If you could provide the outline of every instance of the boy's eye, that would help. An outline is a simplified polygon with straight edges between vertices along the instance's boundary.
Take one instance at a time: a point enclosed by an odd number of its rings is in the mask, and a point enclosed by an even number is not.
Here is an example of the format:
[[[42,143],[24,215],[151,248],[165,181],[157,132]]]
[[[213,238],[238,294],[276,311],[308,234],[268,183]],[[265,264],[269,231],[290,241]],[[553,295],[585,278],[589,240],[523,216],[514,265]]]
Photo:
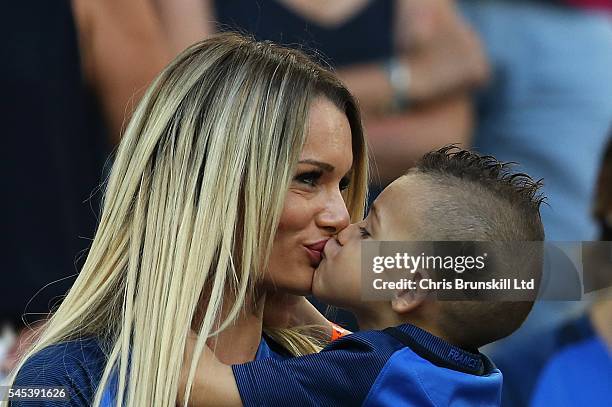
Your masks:
[[[340,182],[339,187],[340,191],[344,191],[349,187],[350,183],[350,179],[347,177],[343,177]]]
[[[305,184],[311,187],[312,187],[316,186],[318,181],[322,175],[322,172],[318,171],[310,171],[297,175],[294,179],[297,181],[303,184]]]
[[[359,227],[360,234],[362,238],[366,238],[371,236],[371,234],[363,227]]]

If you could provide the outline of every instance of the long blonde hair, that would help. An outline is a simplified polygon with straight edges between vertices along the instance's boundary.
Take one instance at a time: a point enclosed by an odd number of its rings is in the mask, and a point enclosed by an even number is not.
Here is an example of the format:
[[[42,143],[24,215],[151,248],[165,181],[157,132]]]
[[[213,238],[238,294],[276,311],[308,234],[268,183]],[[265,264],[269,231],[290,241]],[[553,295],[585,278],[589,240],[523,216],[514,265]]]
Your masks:
[[[265,270],[283,204],[304,140],[310,104],[317,95],[327,97],[345,112],[351,126],[354,161],[351,182],[345,197],[353,221],[362,219],[367,177],[367,153],[358,110],[351,95],[335,76],[299,52],[265,42],[257,42],[235,34],[222,34],[194,45],[177,57],[154,81],[139,104],[124,134],[109,178],[99,226],[83,268],[73,286],[26,359],[49,345],[90,335],[97,337],[108,359],[93,403],[97,406],[114,368],[119,372],[117,405],[175,406],[186,337],[203,292],[208,296],[185,397],[187,401],[197,360],[207,338],[233,323]],[[236,297],[227,314],[219,315],[228,292]],[[286,335],[295,352],[306,351],[297,336]]]

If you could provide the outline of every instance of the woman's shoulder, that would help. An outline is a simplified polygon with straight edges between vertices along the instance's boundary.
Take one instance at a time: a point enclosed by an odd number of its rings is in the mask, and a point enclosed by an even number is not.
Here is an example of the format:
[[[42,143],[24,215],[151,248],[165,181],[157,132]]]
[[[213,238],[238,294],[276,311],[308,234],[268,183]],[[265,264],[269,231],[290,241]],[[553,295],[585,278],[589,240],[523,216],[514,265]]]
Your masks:
[[[13,386],[28,387],[66,387],[69,399],[69,405],[91,405],[98,384],[101,378],[106,362],[106,357],[97,339],[92,337],[63,342],[48,346],[31,356],[18,371]]]

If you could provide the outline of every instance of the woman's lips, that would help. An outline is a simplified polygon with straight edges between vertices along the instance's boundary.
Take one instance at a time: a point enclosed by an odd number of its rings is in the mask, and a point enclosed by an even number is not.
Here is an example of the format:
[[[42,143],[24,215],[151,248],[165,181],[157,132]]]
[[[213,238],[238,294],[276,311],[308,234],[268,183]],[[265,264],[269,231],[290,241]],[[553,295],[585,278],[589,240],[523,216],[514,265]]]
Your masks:
[[[317,267],[321,261],[322,257],[322,253],[324,249],[326,244],[329,239],[324,239],[322,240],[310,245],[304,245],[305,249],[311,261],[311,265],[314,267]]]

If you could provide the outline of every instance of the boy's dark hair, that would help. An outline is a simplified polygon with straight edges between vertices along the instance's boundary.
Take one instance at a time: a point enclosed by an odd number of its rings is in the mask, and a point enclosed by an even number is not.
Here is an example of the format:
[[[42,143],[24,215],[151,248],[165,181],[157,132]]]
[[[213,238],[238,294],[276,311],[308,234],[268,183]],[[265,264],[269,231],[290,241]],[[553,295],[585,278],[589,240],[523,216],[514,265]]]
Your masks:
[[[417,164],[415,170],[419,173],[429,176],[439,188],[453,189],[455,200],[438,200],[436,206],[432,208],[435,218],[446,221],[446,225],[438,224],[435,233],[438,239],[456,240],[525,241],[544,241],[544,233],[539,210],[545,198],[539,191],[543,184],[541,180],[535,181],[526,173],[513,173],[511,169],[515,163],[504,163],[491,156],[478,154],[472,151],[463,150],[453,145],[449,145],[425,155]],[[456,227],[462,225],[466,227]]]
[[[529,175],[522,173],[513,173],[511,169],[514,163],[503,163],[491,156],[485,156],[450,145],[426,154],[411,172],[426,181],[430,203],[427,207],[426,220],[423,224],[423,233],[429,240],[442,241],[477,241],[510,242],[544,241],[544,232],[539,210],[545,199],[540,192],[542,181],[534,181]],[[495,301],[495,297],[482,301],[478,297],[476,301],[441,301],[440,327],[449,337],[466,346],[476,348],[506,336],[518,329],[532,308],[533,301]],[[497,278],[513,271],[512,263],[508,261],[508,267],[496,270],[503,275],[493,276]],[[539,268],[535,277],[539,282]]]

